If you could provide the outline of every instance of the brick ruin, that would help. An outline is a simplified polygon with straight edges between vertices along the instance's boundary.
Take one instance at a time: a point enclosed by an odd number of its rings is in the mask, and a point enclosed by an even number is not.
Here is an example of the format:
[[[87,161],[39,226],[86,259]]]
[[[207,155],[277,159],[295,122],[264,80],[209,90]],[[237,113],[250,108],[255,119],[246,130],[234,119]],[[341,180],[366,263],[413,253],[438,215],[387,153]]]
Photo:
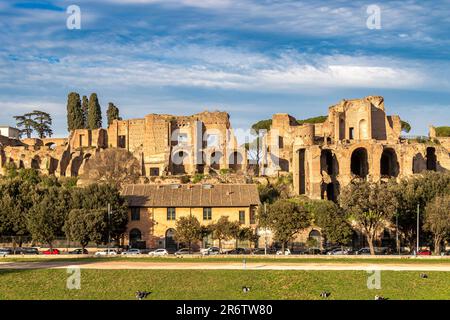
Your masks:
[[[399,116],[386,116],[383,97],[377,96],[369,96],[362,99],[344,100],[329,108],[327,119],[322,123],[299,125],[295,118],[287,114],[274,114],[271,129],[265,137],[266,144],[277,152],[269,152],[262,166],[265,174],[270,175],[288,172],[293,174],[294,187],[297,194],[303,194],[311,198],[336,200],[340,189],[357,176],[374,181],[390,177],[400,178],[426,170],[443,171],[450,170],[450,139],[434,137],[432,127],[430,131],[430,138],[423,141],[401,137],[401,122]]]
[[[262,149],[267,153],[261,159],[260,174],[270,176],[292,173],[295,192],[316,199],[336,200],[340,189],[358,175],[376,181],[388,177],[401,177],[427,170],[443,171],[450,170],[450,138],[435,137],[434,130],[430,127],[430,138],[424,141],[402,138],[401,133],[401,122],[399,117],[386,115],[383,97],[371,96],[362,99],[344,100],[330,107],[325,122],[299,125],[295,118],[287,114],[273,114],[271,130],[263,137]],[[30,139],[16,140],[0,136],[0,166],[13,163],[19,168],[35,168],[46,174],[71,177],[82,174],[86,163],[105,148],[122,148],[131,152],[141,163],[142,176],[177,176],[186,174],[223,172],[251,175],[254,168],[248,159],[247,151],[239,145],[230,124],[229,115],[225,112],[205,112],[189,116],[150,114],[141,119],[116,120],[106,129],[89,130],[83,129],[72,131],[67,139]]]

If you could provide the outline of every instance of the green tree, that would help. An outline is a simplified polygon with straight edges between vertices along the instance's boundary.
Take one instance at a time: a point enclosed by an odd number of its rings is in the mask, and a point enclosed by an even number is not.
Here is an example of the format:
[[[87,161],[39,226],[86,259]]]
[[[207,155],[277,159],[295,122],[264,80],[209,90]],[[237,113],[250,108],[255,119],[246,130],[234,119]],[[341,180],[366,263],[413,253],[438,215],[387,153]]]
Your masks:
[[[100,244],[104,238],[105,233],[107,233],[107,225],[104,218],[106,214],[105,210],[99,210],[75,209],[71,210],[65,222],[63,229],[67,237],[71,240],[78,241],[84,250],[90,241],[93,241]]]
[[[92,93],[89,98],[89,105],[88,116],[87,121],[89,130],[90,129],[97,129],[102,127],[102,117],[101,108],[99,103],[98,98],[96,93]]]
[[[68,94],[67,108],[67,112],[68,130],[69,132],[74,130],[83,128],[84,127],[83,118],[83,113],[81,107],[81,103],[79,94],[75,92],[72,92]]]
[[[312,200],[307,204],[314,220],[314,224],[321,229],[321,233],[327,242],[343,246],[351,242],[353,231],[344,211],[334,202],[326,200]]]
[[[397,204],[396,200],[392,195],[392,189],[388,183],[374,183],[359,179],[354,180],[341,191],[340,200],[341,206],[347,211],[350,216],[362,229],[367,239],[371,254],[375,255],[374,242],[376,236],[383,228],[386,222],[392,218],[395,212]]]
[[[435,254],[440,254],[442,242],[450,235],[450,195],[443,196],[438,196],[428,203],[425,209],[425,217],[424,230],[431,232],[433,234],[434,250]]]
[[[222,247],[222,241],[228,240],[232,237],[233,233],[233,231],[234,223],[230,222],[227,216],[221,216],[216,223],[211,226],[212,234],[213,239],[217,239],[219,242],[219,248],[221,251]]]
[[[52,122],[52,118],[50,114],[42,111],[36,110],[34,110],[31,114],[34,119],[33,129],[35,130],[39,138],[51,137],[53,133],[53,132],[51,128]]]
[[[103,220],[106,226],[110,221],[109,228],[111,235],[111,240],[115,240],[118,241],[125,231],[128,221],[128,208],[125,200],[120,194],[116,186],[106,184],[91,184],[85,187],[72,189],[72,209],[95,210],[103,210]],[[94,241],[99,242],[107,243],[108,239],[108,228],[103,230],[102,238]],[[109,203],[112,209],[112,213],[108,219],[107,209]]]
[[[417,237],[416,233],[417,227],[417,206],[420,212],[423,213],[427,204],[437,196],[450,194],[450,174],[447,173],[427,171],[419,175],[416,175],[401,179],[398,184],[394,186],[392,194],[398,202],[397,215],[398,213],[398,226],[400,231],[403,235],[406,242],[410,248],[415,247]],[[423,225],[424,215],[419,213],[419,225]],[[395,223],[395,218],[391,221]]]
[[[189,250],[191,250],[191,246],[193,242],[197,241],[202,239],[202,231],[201,224],[195,216],[190,215],[185,217],[182,217],[176,221],[176,225],[175,227],[176,231],[175,236],[175,240],[180,243],[187,243]]]
[[[82,100],[81,108],[82,112],[83,126],[84,130],[88,128],[88,124],[87,119],[88,119],[89,103],[87,96],[83,95]]]
[[[33,130],[36,126],[36,122],[32,119],[32,113],[25,113],[27,114],[12,117],[16,120],[16,125],[20,130],[20,136],[21,138],[24,134],[27,138],[31,138],[32,132],[33,134]]]
[[[70,208],[70,192],[64,188],[54,187],[39,190],[37,195],[33,201],[33,206],[27,216],[27,228],[35,241],[48,244],[51,250],[53,247],[53,242],[57,236],[63,235],[63,226],[66,219],[66,215]]]
[[[107,115],[108,127],[111,125],[114,120],[118,120],[122,119],[119,116],[119,109],[111,102],[109,102],[107,111]]]
[[[281,242],[282,246],[282,251],[284,252],[286,244],[293,239],[296,234],[305,229],[311,225],[311,217],[309,212],[303,205],[287,200],[278,200],[272,204],[268,205],[265,212],[261,209],[259,216],[259,221],[261,226],[269,229],[273,232],[275,240]]]

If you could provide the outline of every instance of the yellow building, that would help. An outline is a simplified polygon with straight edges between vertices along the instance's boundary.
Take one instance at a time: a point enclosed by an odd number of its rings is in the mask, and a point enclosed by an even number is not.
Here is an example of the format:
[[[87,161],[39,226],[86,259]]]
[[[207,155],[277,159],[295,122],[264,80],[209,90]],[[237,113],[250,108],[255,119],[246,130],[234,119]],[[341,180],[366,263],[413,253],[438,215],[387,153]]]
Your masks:
[[[190,185],[170,184],[165,185],[129,185],[124,188],[123,194],[128,201],[129,211],[129,220],[125,240],[131,247],[148,248],[159,248],[176,249],[177,245],[174,239],[176,222],[180,217],[192,215],[196,217],[202,225],[209,225],[214,223],[222,216],[227,216],[230,221],[238,221],[244,226],[256,227],[255,217],[257,208],[260,203],[257,186],[253,184],[196,184]],[[202,242],[203,247],[214,244],[211,238],[207,237]]]

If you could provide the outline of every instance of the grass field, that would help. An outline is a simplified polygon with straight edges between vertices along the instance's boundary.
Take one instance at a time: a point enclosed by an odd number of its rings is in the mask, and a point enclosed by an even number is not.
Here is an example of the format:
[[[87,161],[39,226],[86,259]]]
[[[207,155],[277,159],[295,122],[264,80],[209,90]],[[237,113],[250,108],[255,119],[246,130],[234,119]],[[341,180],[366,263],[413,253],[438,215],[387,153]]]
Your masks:
[[[148,299],[217,299],[221,300],[266,299],[321,299],[320,294],[324,289],[331,292],[330,299],[373,299],[376,294],[392,299],[450,299],[450,272],[428,272],[428,279],[419,278],[420,272],[381,271],[381,289],[367,289],[368,274],[364,271],[272,271],[228,270],[103,270],[81,270],[81,289],[66,290],[66,282],[69,275],[64,269],[54,270],[42,269],[40,270],[0,270],[0,299],[135,299],[134,294],[137,290],[152,291]],[[252,287],[250,293],[242,293],[242,286]]]

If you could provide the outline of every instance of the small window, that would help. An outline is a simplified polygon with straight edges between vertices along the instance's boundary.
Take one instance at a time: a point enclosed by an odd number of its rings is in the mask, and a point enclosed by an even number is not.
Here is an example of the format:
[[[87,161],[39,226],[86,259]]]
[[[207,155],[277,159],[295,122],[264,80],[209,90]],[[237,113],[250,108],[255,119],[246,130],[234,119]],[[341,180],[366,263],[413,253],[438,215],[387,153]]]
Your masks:
[[[349,129],[349,138],[350,140],[354,139],[354,129],[355,128],[351,127]]]
[[[167,208],[167,220],[176,220],[176,212],[175,208]]]
[[[131,220],[134,221],[139,221],[140,219],[140,208],[136,207],[132,207],[131,210]]]
[[[244,224],[245,224],[245,211],[241,210],[243,211],[239,211],[239,223]]]
[[[155,167],[154,168],[150,168],[150,176],[159,176],[159,168]]]
[[[211,220],[212,218],[212,208],[203,208],[203,220]]]
[[[255,206],[251,206],[250,209],[250,214],[249,221],[250,219],[250,224],[254,224],[256,223],[255,219],[256,213],[256,208]]]
[[[126,148],[126,136],[122,135],[120,136],[118,136],[118,148]]]
[[[282,136],[279,136],[278,139],[278,146],[280,149],[284,148],[284,140]]]

